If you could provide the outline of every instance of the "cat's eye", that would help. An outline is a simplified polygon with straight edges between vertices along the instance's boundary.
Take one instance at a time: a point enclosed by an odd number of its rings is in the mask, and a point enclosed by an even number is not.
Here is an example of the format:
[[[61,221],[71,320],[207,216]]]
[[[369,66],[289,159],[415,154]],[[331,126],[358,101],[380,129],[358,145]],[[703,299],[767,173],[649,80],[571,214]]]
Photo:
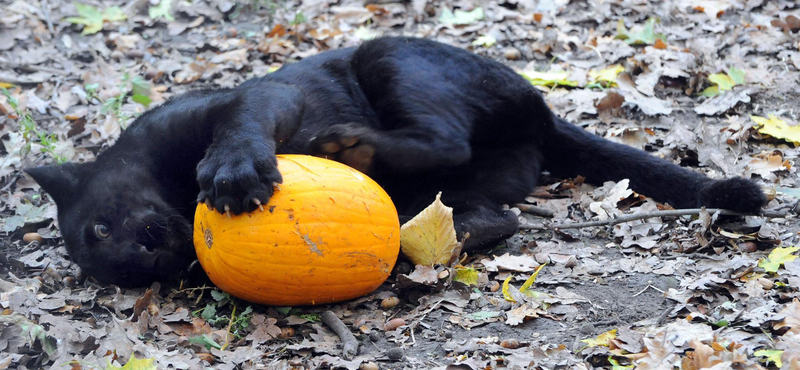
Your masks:
[[[94,228],[94,232],[97,237],[100,238],[105,238],[109,236],[110,232],[109,227],[103,224],[95,224]]]

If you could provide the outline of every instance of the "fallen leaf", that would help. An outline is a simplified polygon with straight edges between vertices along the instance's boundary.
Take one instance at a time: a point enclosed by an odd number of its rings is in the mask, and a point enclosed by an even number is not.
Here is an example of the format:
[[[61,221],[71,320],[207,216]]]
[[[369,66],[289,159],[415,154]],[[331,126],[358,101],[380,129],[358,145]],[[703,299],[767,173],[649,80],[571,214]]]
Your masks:
[[[720,114],[725,112],[736,106],[739,102],[748,103],[751,101],[750,95],[750,90],[747,87],[739,89],[723,94],[721,94],[705,101],[701,104],[695,107],[694,111],[699,114],[711,116]]]
[[[625,73],[621,73],[617,79],[617,83],[625,98],[625,102],[633,104],[637,106],[644,113],[652,116],[661,114],[666,115],[670,114],[673,110],[669,102],[653,97],[646,96],[637,90],[633,81],[629,75]]]
[[[800,247],[777,247],[771,251],[768,257],[759,261],[758,266],[764,268],[765,271],[774,273],[784,264],[794,260],[799,256],[791,254],[799,250],[800,250]]]
[[[573,87],[579,85],[578,81],[568,80],[569,72],[560,70],[551,70],[547,72],[529,71],[519,71],[520,74],[535,86],[554,86],[558,85],[563,86],[571,86]]]
[[[490,35],[481,35],[472,42],[473,47],[474,46],[482,46],[488,48],[496,44],[497,41],[496,38]]]
[[[587,343],[587,346],[590,347],[603,346],[608,347],[612,340],[616,338],[617,329],[614,329],[603,333],[594,338],[582,339],[581,342]]]
[[[789,327],[788,333],[796,334],[800,334],[800,299],[796,298],[791,303],[786,305],[778,314],[785,316],[783,320],[773,325],[773,329],[780,329],[784,327]]]
[[[448,262],[459,246],[456,236],[453,220],[453,209],[444,205],[441,201],[441,193],[438,193],[433,203],[401,227],[400,236],[401,251],[416,265],[432,266],[436,264],[444,264]]]
[[[731,90],[734,86],[743,84],[745,81],[745,71],[731,67],[725,74],[717,73],[709,76],[709,81],[715,84],[702,91],[700,95],[708,97],[713,97],[718,95],[723,92]]]
[[[80,17],[69,17],[65,19],[67,22],[84,25],[81,35],[94,34],[102,30],[104,22],[109,22],[125,20],[127,16],[121,8],[115,6],[107,8],[101,12],[98,8],[88,5],[79,3],[75,3],[75,6]]]
[[[112,365],[109,360],[108,364],[106,368],[108,370],[157,370],[157,366],[155,363],[155,358],[138,359],[132,354],[131,357],[125,365],[120,367]]]
[[[616,86],[616,81],[619,74],[625,70],[623,66],[619,64],[617,64],[607,68],[599,70],[594,69],[589,71],[589,79],[590,83],[602,83],[606,87]]]
[[[521,272],[530,272],[540,265],[530,256],[523,255],[517,256],[510,255],[509,253],[506,253],[501,256],[496,257],[492,260],[484,259],[481,262],[487,271],[494,272],[502,270]]]
[[[456,25],[466,25],[484,19],[484,12],[482,7],[477,7],[468,12],[457,9],[453,12],[449,8],[444,7],[439,18],[440,23]]]
[[[781,357],[784,351],[780,350],[758,350],[753,353],[754,356],[765,357],[768,365],[772,362],[780,369],[782,365]]]
[[[664,34],[660,33],[656,33],[654,29],[657,19],[650,17],[641,28],[632,29],[628,30],[625,25],[622,19],[619,20],[617,27],[617,34],[615,38],[625,40],[626,43],[634,45],[642,44],[651,45],[655,43],[659,38],[663,42],[665,38]]]
[[[471,267],[455,267],[455,274],[453,280],[463,283],[469,286],[478,285],[479,272],[475,269]]]
[[[156,20],[160,18],[163,18],[168,21],[175,21],[175,19],[172,15],[170,11],[172,4],[172,0],[160,0],[159,5],[150,6],[148,9],[148,14],[151,19]]]
[[[768,118],[752,115],[749,117],[757,124],[758,132],[775,138],[785,140],[793,143],[796,145],[800,145],[800,125],[790,125],[781,119],[772,114],[768,114]]]

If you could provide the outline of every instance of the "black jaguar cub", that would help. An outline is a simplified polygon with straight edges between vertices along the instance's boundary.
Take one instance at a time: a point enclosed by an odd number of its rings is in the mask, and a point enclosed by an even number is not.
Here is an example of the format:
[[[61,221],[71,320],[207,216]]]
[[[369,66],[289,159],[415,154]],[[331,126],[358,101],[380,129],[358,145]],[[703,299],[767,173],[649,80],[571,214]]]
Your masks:
[[[86,273],[106,282],[132,287],[175,277],[194,260],[190,226],[197,200],[208,202],[221,212],[246,213],[269,201],[274,186],[283,180],[276,166],[276,153],[301,153],[333,158],[367,173],[388,191],[402,216],[412,216],[430,203],[441,190],[443,203],[454,208],[458,237],[469,231],[465,249],[474,249],[507,238],[519,229],[515,215],[502,210],[501,205],[521,201],[535,186],[543,168],[560,177],[584,176],[593,183],[630,178],[633,190],[678,207],[709,206],[747,212],[757,212],[767,201],[757,185],[741,178],[716,181],[640,151],[599,138],[553,115],[535,88],[507,66],[447,45],[415,38],[380,38],[357,47],[322,53],[231,89],[201,90],[176,97],[139,117],[95,162],[36,168],[27,170],[58,205],[60,227],[70,255]]]

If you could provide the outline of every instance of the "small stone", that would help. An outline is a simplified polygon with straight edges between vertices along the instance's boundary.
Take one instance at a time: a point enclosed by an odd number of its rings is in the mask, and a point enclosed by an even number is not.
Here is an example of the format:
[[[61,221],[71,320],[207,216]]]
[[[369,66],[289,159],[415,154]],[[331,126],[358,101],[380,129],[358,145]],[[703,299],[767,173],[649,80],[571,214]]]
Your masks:
[[[372,331],[369,335],[370,340],[373,342],[378,342],[382,337],[381,333],[378,331]]]
[[[448,277],[450,273],[449,274],[449,270],[442,270],[437,276],[439,280],[440,280],[444,279]]]
[[[521,58],[521,52],[517,49],[513,47],[509,47],[511,48],[506,48],[503,53],[504,53],[504,57],[509,60],[517,60]]]
[[[540,264],[546,264],[550,263],[550,259],[549,254],[539,252],[541,253],[536,253],[534,256],[535,261]]]
[[[404,357],[404,352],[402,348],[396,347],[391,349],[390,349],[385,353],[389,360],[394,361],[399,361],[403,359]]]
[[[397,328],[406,324],[404,319],[400,318],[394,318],[386,323],[384,326],[385,331],[391,331],[397,329]]]
[[[774,282],[771,281],[771,280],[764,278],[759,278],[758,281],[759,285],[760,284],[764,290],[771,290],[774,286]]]
[[[378,370],[379,368],[379,366],[374,362],[366,362],[364,363],[363,363],[359,366],[359,370]]]
[[[500,285],[499,282],[495,281],[492,281],[487,285],[490,292],[496,292],[500,289]]]

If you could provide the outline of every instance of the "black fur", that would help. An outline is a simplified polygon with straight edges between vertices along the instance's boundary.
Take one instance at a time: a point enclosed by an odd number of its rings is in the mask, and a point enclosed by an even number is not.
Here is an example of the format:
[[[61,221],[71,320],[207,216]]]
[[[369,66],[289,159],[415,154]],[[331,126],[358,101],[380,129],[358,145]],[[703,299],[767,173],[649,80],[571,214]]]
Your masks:
[[[444,203],[454,208],[456,230],[460,237],[469,232],[466,249],[490,245],[518,231],[516,216],[501,209],[502,204],[518,202],[533,190],[543,168],[562,178],[583,175],[592,183],[630,178],[632,189],[677,207],[711,206],[747,212],[757,211],[766,201],[758,186],[744,179],[715,180],[634,149],[599,138],[554,116],[536,89],[514,71],[498,63],[446,45],[414,38],[381,38],[355,48],[327,52],[284,67],[268,76],[250,80],[235,89],[203,90],[179,96],[139,117],[115,144],[91,163],[37,168],[28,171],[58,203],[60,228],[71,256],[88,273],[108,282],[131,286],[174,277],[194,259],[191,241],[191,221],[197,200],[210,202],[217,210],[238,213],[255,210],[257,201],[266,204],[281,176],[276,167],[275,153],[305,153],[337,159],[366,173],[387,189],[404,219],[419,212],[442,190]]]

